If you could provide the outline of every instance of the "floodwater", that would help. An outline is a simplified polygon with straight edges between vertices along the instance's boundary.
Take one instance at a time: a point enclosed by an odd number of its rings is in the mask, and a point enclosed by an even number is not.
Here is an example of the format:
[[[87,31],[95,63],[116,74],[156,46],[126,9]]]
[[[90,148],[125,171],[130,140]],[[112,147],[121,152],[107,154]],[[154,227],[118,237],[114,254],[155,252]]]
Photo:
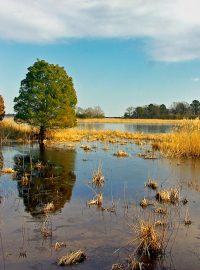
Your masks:
[[[195,270],[199,269],[200,259],[200,217],[199,213],[200,195],[197,188],[200,183],[200,160],[171,160],[160,158],[153,160],[140,158],[136,154],[142,151],[140,146],[130,143],[125,145],[109,144],[109,150],[103,150],[105,145],[95,142],[84,142],[93,146],[92,151],[85,152],[78,143],[74,148],[65,145],[57,149],[46,149],[44,153],[40,153],[37,146],[19,145],[2,146],[0,150],[0,168],[13,168],[17,171],[16,175],[0,174],[0,269],[15,270],[33,269],[37,270],[52,269],[60,269],[56,264],[59,257],[75,250],[82,249],[87,255],[87,259],[82,263],[69,269],[92,270],[110,270],[113,263],[124,262],[129,254],[133,253],[138,244],[135,240],[138,220],[147,220],[152,218],[154,206],[144,209],[139,206],[139,201],[145,197],[154,198],[156,193],[143,186],[149,177],[156,179],[163,188],[180,187],[181,198],[187,197],[188,203],[169,206],[169,223],[167,227],[166,241],[168,245],[164,256],[153,261],[150,269],[159,270],[168,269],[185,270],[191,269]],[[88,206],[86,202],[94,197],[100,190],[104,195],[103,207],[109,209],[114,202],[116,212],[103,211],[96,206]],[[103,188],[99,190],[90,184],[94,171],[100,166],[106,179]],[[27,172],[32,168],[31,182],[23,185],[21,179],[23,171]],[[127,152],[130,156],[126,158],[118,158],[112,154],[120,149]],[[43,211],[45,205],[52,202],[55,207],[48,215]],[[185,215],[188,210],[192,223],[189,227],[184,224]],[[53,248],[56,242],[64,242],[66,246],[57,251]],[[45,226],[50,233],[46,238],[40,231]],[[196,188],[188,187],[188,182],[195,182]]]
[[[122,123],[109,123],[89,122],[79,122],[77,126],[78,129],[86,129],[105,130],[115,130],[133,132],[153,133],[167,133],[171,131],[175,125],[167,124],[142,124]]]

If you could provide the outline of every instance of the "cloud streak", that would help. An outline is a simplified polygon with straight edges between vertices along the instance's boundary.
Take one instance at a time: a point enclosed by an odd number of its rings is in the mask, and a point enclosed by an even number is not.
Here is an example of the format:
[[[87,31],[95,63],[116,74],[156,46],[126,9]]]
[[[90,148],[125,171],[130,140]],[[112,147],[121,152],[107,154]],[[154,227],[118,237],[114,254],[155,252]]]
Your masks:
[[[144,38],[148,41],[145,50],[152,59],[161,61],[172,62],[191,60],[200,58],[200,17],[198,13],[200,6],[199,0],[164,0],[160,1],[156,0],[76,0],[61,0],[57,1],[53,0],[0,0],[0,39],[26,43],[49,43],[58,42],[62,40],[74,38]]]

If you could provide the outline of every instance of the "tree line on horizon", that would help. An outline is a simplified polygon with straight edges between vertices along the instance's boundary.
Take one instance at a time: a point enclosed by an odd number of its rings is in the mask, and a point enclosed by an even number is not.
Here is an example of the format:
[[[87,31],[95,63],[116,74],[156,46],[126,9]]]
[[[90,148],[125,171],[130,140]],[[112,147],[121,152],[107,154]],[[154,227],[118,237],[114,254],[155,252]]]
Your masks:
[[[105,116],[104,112],[103,111],[100,106],[96,106],[92,107],[89,107],[85,109],[84,109],[80,107],[78,107],[76,111],[76,115],[77,117],[82,119],[91,118],[104,118]]]
[[[141,106],[133,107],[131,106],[127,108],[125,112],[123,117],[125,118],[132,119],[130,118],[137,119],[180,119],[187,118],[192,119],[200,116],[200,101],[198,100],[193,100],[191,104],[190,104],[186,102],[173,102],[171,106],[169,108],[164,104],[159,105],[150,103],[152,104]]]

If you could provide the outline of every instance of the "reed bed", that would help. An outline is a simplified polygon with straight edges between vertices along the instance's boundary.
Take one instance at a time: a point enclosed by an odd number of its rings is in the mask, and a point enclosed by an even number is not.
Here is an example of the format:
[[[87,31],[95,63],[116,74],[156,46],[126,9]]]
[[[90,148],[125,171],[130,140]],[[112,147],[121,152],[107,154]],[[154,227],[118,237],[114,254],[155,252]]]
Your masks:
[[[65,129],[56,129],[47,131],[47,145],[57,144],[64,142],[79,142],[83,140],[90,141],[101,141],[105,143],[120,143],[125,140],[134,141],[132,142],[146,141],[150,142],[154,150],[159,150],[164,155],[169,157],[182,158],[194,157],[199,159],[200,155],[200,122],[199,118],[194,120],[173,120],[173,122],[179,125],[169,134],[156,134],[140,133],[106,130],[80,130],[75,128]],[[25,141],[30,139],[34,134],[38,132],[38,128],[32,128],[28,125],[15,123],[13,119],[6,119],[0,122],[1,142],[8,140],[18,140]],[[156,123],[156,121],[160,124],[168,123],[167,120],[158,120],[144,119],[131,119],[132,122],[145,123]],[[113,122],[128,122],[131,120],[123,119],[114,119]],[[103,121],[108,121],[112,122],[112,119],[100,119]],[[156,156],[149,156],[145,158],[156,158]],[[89,121],[88,119],[83,121]],[[91,120],[95,122],[95,119]]]
[[[182,158],[199,158],[200,156],[200,122],[199,118],[194,120],[186,120],[182,122],[182,124],[177,127],[172,133],[168,134],[162,142],[161,141],[157,143],[157,148],[165,155],[169,157]]]
[[[166,135],[167,134],[150,134],[140,133],[126,132],[115,130],[117,131],[107,130],[82,130],[71,128],[73,129],[61,129],[50,131],[48,132],[47,137],[48,137],[50,142],[64,142],[66,141],[79,142],[83,140],[92,141],[100,141],[112,143],[120,143],[123,139],[130,140],[134,140],[132,141],[139,140],[158,141],[163,140]]]
[[[13,119],[4,119],[4,120],[0,122],[0,140],[1,142],[5,142],[8,140],[26,141],[30,139],[31,135],[37,132],[37,128],[33,128],[30,126],[26,124],[20,124],[16,123]]]

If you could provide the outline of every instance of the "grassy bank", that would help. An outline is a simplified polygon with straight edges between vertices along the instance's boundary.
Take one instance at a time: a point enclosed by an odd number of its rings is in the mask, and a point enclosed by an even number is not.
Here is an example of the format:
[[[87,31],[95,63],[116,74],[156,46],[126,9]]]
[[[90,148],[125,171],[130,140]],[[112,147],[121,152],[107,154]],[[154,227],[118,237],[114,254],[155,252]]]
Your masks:
[[[29,126],[25,124],[18,124],[12,119],[6,119],[0,122],[0,138],[1,142],[5,142],[9,140],[26,141],[30,139],[31,134],[32,134],[38,131],[37,130],[36,128],[32,128]]]
[[[68,129],[64,129],[54,130],[48,131],[47,136],[48,138],[47,143],[75,142],[79,142],[83,140],[94,141],[98,140],[99,141],[114,143],[121,143],[125,140],[131,140],[135,142],[142,140],[149,141],[155,149],[159,150],[166,156],[171,157],[186,158],[191,157],[200,158],[200,120],[196,120],[182,120],[179,126],[170,133],[168,134],[160,134],[138,133],[118,131],[104,130],[90,130]],[[1,141],[12,140],[19,140],[24,141],[29,140],[32,135],[37,132],[37,129],[33,129],[27,125],[21,125],[17,124],[12,120],[4,120],[0,123],[1,137]]]
[[[83,123],[124,123],[141,124],[170,124],[175,125],[184,123],[186,121],[191,121],[189,120],[182,120],[164,119],[132,119],[114,118],[96,118],[92,119],[78,119],[78,122]]]
[[[170,157],[187,158],[191,157],[198,158],[200,157],[200,120],[196,119],[198,120],[192,120],[183,122],[182,125],[177,128],[171,133],[166,135],[165,139],[159,142],[155,143],[155,146],[160,150],[166,155]]]

